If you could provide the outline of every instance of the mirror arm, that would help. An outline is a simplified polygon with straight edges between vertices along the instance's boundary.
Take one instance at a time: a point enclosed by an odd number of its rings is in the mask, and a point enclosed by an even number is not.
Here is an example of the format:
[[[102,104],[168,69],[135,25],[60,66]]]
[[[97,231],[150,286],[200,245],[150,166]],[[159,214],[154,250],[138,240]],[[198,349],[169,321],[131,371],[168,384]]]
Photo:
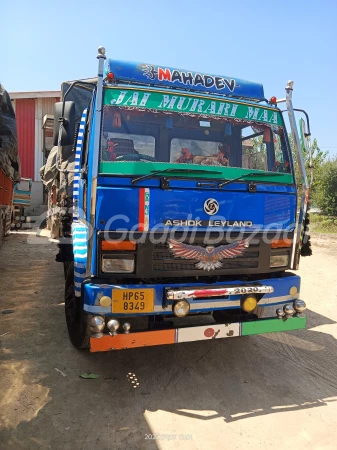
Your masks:
[[[294,111],[302,112],[305,115],[307,123],[308,131],[308,133],[305,133],[305,137],[309,137],[311,136],[310,125],[309,117],[306,111],[305,110],[293,108]]]
[[[293,111],[295,111],[301,112],[305,115],[307,123],[308,133],[305,133],[305,137],[309,137],[311,136],[310,125],[309,117],[306,111],[302,109],[293,108]],[[287,110],[282,110],[279,112],[283,113],[288,111]]]

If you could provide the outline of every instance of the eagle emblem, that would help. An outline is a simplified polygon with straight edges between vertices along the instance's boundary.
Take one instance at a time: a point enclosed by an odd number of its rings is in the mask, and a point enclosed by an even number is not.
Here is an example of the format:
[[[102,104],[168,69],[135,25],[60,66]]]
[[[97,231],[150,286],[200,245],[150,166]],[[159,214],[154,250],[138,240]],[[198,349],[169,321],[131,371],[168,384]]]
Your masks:
[[[196,260],[200,261],[195,266],[199,269],[210,271],[222,267],[221,259],[234,258],[242,255],[249,246],[249,240],[246,239],[226,245],[222,245],[218,247],[208,246],[204,248],[200,246],[196,246],[182,243],[172,239],[168,239],[169,247],[174,256],[178,258]]]

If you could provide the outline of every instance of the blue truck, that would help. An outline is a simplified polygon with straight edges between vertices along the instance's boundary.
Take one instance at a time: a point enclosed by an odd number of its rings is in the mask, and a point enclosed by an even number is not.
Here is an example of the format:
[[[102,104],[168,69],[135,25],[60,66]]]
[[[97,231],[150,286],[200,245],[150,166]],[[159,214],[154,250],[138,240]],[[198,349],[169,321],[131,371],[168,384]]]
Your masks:
[[[309,185],[292,103],[293,81],[287,82],[285,98],[266,100],[262,84],[227,76],[221,76],[151,64],[115,61],[106,57],[104,47],[98,49],[98,74],[95,79],[74,81],[63,86],[62,101],[55,105],[54,141],[57,169],[72,181],[72,197],[63,196],[58,259],[65,266],[65,315],[71,341],[76,348],[88,348],[93,352],[241,336],[306,328],[305,303],[300,296],[300,277],[294,273],[298,268],[301,254],[308,253],[307,218]],[[73,158],[73,166],[62,165],[67,147]],[[290,147],[283,111],[290,125],[294,151]],[[309,143],[309,127],[304,139]],[[280,110],[279,104],[285,104],[285,111]]]

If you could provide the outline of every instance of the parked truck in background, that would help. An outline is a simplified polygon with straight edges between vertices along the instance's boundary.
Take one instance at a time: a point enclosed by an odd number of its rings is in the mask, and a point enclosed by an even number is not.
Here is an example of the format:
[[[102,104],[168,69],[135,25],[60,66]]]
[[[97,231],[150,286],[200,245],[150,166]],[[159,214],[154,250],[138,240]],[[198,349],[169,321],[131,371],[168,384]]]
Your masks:
[[[12,217],[13,191],[15,184],[20,181],[20,175],[18,151],[18,147],[15,114],[10,98],[4,87],[0,83],[0,247],[3,239],[10,229]]]
[[[149,64],[107,60],[104,47],[100,47],[98,53],[98,77],[91,80],[81,80],[63,85],[61,102],[55,105],[54,149],[48,166],[59,179],[50,190],[53,203],[50,213],[59,247],[57,258],[65,266],[65,314],[71,342],[78,348],[90,347],[92,352],[247,335],[306,328],[305,303],[300,296],[300,277],[293,272],[298,269],[302,245],[306,237],[305,222],[309,190],[292,103],[293,81],[287,82],[285,99],[265,99],[263,85],[227,76],[219,76]],[[301,179],[301,198],[295,176],[295,168],[280,103],[285,103]],[[49,178],[45,168],[43,178]]]

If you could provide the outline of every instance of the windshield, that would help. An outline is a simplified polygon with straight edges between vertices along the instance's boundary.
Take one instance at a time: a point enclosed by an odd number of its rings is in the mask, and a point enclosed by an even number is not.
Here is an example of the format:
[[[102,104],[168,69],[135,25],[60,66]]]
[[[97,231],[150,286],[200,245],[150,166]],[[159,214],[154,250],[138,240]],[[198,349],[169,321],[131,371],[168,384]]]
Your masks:
[[[216,117],[175,112],[153,111],[111,105],[104,105],[103,134],[101,144],[101,160],[107,162],[117,162],[128,161],[163,162],[180,165],[191,164],[198,166],[222,166],[261,170],[262,171],[290,173],[290,162],[287,144],[284,134],[284,129],[278,125],[255,123],[251,121],[237,120],[225,117]]]

